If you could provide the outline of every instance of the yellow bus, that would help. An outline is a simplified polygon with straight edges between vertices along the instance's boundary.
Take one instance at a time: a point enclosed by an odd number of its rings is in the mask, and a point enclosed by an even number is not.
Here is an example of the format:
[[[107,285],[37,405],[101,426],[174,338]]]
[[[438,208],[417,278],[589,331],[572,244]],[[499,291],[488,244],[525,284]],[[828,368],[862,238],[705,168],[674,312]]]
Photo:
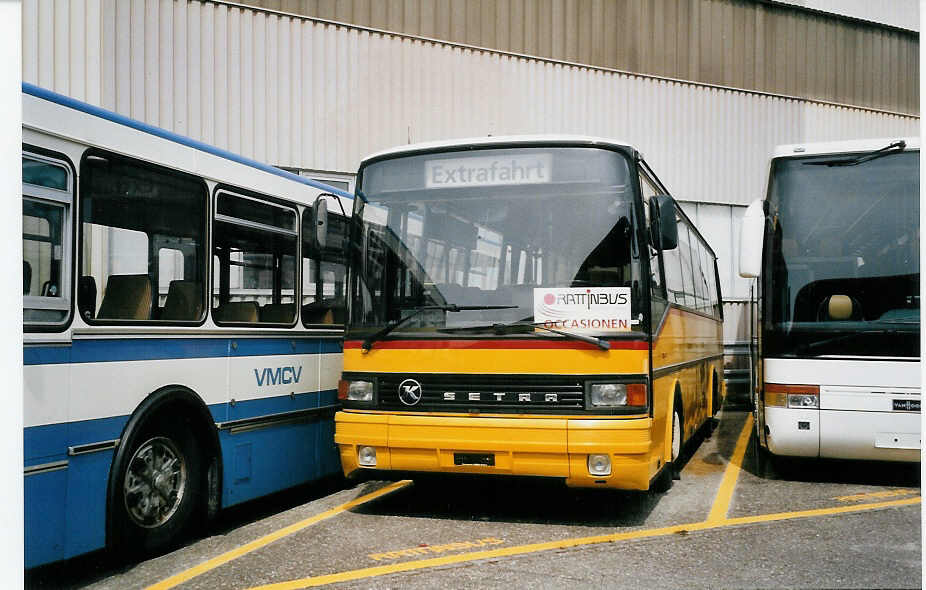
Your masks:
[[[386,479],[430,472],[558,477],[570,486],[663,491],[671,486],[681,447],[709,422],[722,404],[722,309],[715,254],[640,155],[626,143],[585,136],[546,135],[484,138],[405,146],[372,155],[360,164],[350,241],[348,311],[335,439],[346,476]]]

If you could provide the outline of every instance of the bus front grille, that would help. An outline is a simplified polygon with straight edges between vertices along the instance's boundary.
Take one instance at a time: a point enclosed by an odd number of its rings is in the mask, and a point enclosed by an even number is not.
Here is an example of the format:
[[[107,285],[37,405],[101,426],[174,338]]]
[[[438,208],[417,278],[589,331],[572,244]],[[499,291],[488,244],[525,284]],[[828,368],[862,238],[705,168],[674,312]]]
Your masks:
[[[379,405],[380,409],[408,411],[439,411],[469,413],[480,412],[493,413],[554,413],[584,410],[584,377],[578,376],[472,375],[437,375],[429,374],[407,375],[383,376],[379,378]],[[403,402],[399,394],[400,387],[420,384],[420,401],[411,405]]]

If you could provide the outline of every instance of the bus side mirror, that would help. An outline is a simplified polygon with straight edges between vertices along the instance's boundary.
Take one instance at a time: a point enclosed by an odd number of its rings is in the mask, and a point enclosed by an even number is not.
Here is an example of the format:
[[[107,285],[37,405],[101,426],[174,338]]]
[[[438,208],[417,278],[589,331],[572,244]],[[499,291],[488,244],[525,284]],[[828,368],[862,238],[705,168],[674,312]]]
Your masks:
[[[328,223],[327,202],[325,195],[323,194],[317,197],[313,206],[312,215],[313,219],[314,237],[313,239],[315,247],[320,250],[326,248]]]
[[[743,218],[740,240],[739,273],[742,278],[756,278],[760,275],[765,224],[764,200],[753,201],[747,208]]]
[[[676,248],[678,244],[678,236],[677,221],[674,201],[670,195],[653,195],[649,200],[651,225],[650,230],[651,240],[655,247],[661,250],[671,250]]]

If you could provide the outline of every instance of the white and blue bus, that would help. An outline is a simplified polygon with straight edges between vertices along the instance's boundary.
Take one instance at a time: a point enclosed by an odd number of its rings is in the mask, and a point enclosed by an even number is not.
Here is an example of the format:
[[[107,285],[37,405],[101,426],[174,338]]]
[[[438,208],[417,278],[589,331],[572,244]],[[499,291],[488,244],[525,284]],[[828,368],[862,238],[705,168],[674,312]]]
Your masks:
[[[335,203],[351,194],[28,84],[23,84],[22,206],[23,252],[25,562],[27,568],[113,546],[143,553],[169,546],[193,523],[223,508],[340,472],[331,419],[337,406],[337,381],[341,372],[345,269],[342,252],[347,222]]]
[[[745,214],[741,244],[740,275],[758,279],[758,314],[754,377],[755,433],[761,458],[769,455],[781,466],[783,457],[919,462],[921,454],[920,271],[920,144],[917,138],[895,140],[881,139],[780,146],[771,160],[767,196],[751,205]]]

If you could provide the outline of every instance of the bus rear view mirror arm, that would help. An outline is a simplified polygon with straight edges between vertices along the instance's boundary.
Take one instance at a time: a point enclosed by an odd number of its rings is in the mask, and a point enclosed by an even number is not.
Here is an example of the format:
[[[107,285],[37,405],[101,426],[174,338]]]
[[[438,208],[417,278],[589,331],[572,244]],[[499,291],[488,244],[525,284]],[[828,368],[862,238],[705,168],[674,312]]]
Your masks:
[[[765,224],[764,200],[760,199],[751,203],[744,214],[741,231],[740,242],[739,275],[744,278],[757,278],[760,274]]]

